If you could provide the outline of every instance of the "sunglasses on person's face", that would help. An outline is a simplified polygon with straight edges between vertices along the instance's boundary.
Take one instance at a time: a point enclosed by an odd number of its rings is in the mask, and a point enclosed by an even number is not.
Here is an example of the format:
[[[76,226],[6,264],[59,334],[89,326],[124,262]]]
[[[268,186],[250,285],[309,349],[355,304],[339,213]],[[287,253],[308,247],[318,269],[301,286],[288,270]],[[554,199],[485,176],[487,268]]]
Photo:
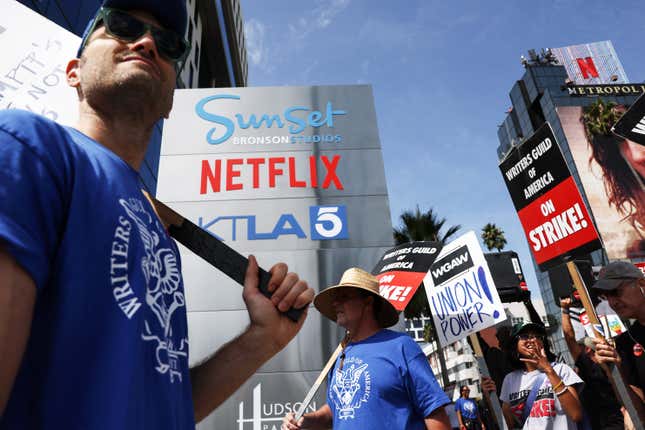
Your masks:
[[[180,64],[187,56],[190,47],[188,42],[175,32],[171,30],[156,27],[137,18],[123,11],[109,8],[101,8],[96,18],[93,26],[88,34],[91,34],[99,25],[103,24],[107,33],[112,36],[124,41],[129,42],[137,40],[149,31],[154,39],[157,50],[162,57],[174,63]],[[87,44],[87,39],[83,47]]]
[[[531,333],[525,333],[517,335],[517,338],[522,341],[537,340],[543,341],[543,336],[537,334]]]

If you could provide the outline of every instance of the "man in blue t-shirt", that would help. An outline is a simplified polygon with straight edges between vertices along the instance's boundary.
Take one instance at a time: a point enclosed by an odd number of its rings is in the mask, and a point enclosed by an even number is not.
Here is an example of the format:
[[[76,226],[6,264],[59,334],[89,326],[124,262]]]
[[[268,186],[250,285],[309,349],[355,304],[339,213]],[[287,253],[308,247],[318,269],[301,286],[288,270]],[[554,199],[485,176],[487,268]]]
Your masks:
[[[333,368],[328,380],[327,403],[316,411],[304,415],[297,423],[292,412],[283,419],[282,429],[292,430],[303,429],[324,429],[332,427],[336,430],[357,429],[446,430],[450,429],[449,419],[443,407],[451,402],[436,381],[426,357],[418,345],[406,334],[384,329],[398,323],[398,313],[392,304],[380,295],[378,279],[359,268],[351,268],[344,273],[339,284],[326,289],[316,296],[314,304],[321,314],[334,321],[348,331],[349,339]]]
[[[189,369],[186,303],[178,249],[140,189],[139,172],[154,125],[171,110],[176,77],[190,46],[183,39],[187,21],[185,0],[106,0],[87,28],[77,56],[66,67],[67,81],[78,93],[80,117],[75,127],[63,127],[39,115],[17,110],[0,111],[0,429],[189,429],[216,408],[264,363],[285,346],[303,326],[305,312],[296,324],[278,312],[309,305],[314,292],[282,263],[273,266],[269,286],[273,298],[268,299],[258,291],[258,266],[254,257],[250,256],[242,293],[251,322],[241,334],[200,365]]]
[[[460,426],[460,430],[485,430],[485,427],[481,419],[476,402],[473,399],[469,398],[470,390],[471,389],[465,385],[460,387],[460,398],[455,403],[455,409]]]

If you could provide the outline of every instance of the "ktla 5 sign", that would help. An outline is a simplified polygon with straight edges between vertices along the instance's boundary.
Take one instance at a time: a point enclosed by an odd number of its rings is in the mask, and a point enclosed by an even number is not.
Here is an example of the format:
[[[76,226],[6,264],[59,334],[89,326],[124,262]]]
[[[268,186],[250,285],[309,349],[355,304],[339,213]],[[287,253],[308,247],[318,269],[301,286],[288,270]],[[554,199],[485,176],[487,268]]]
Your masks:
[[[566,164],[550,125],[546,123],[521,145],[514,149],[499,165],[536,261],[542,271],[562,262],[563,258],[592,251],[601,247],[599,238],[586,207]]]
[[[267,219],[269,215],[258,218],[258,215],[229,215],[210,217],[199,217],[197,223],[202,228],[206,230],[221,240],[237,241],[242,240],[276,240],[283,236],[294,236],[299,239],[306,239],[307,235],[301,224],[293,213],[285,213]],[[310,206],[309,210],[310,240],[327,240],[348,239],[347,214],[345,205],[336,206]],[[245,232],[245,235],[240,236],[240,231]]]

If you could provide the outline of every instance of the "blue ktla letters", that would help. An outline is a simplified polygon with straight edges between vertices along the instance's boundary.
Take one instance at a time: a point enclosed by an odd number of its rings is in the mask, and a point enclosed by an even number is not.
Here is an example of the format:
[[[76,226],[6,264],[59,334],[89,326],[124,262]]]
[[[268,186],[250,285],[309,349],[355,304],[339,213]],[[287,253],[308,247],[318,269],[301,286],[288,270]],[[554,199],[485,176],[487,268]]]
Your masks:
[[[202,228],[221,240],[275,240],[285,236],[294,236],[300,239],[306,239],[307,237],[304,230],[294,214],[280,214],[276,221],[270,220],[269,224],[273,227],[268,231],[260,231],[257,215],[240,215],[218,216],[211,219],[198,218],[198,225]],[[344,205],[336,206],[309,206],[310,236],[311,240],[325,240],[348,239],[347,213]],[[246,231],[246,237],[238,237],[238,226],[242,233]]]

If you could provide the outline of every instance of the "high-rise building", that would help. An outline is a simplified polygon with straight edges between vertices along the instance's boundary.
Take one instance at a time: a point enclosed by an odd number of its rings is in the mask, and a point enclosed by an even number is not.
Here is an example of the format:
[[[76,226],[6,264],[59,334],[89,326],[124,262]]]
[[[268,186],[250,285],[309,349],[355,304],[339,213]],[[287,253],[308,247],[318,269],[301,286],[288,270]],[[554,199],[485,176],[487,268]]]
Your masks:
[[[189,20],[185,37],[191,43],[191,51],[177,80],[177,87],[182,88],[242,87],[247,85],[248,69],[242,15],[239,0],[186,0]],[[17,0],[21,3],[80,37],[88,22],[103,1],[99,0],[83,1],[79,0]],[[156,194],[162,127],[161,120],[154,129],[146,157],[140,171],[140,177],[145,188],[152,194]]]
[[[616,103],[621,108],[629,106],[645,89],[642,84],[630,84],[611,43],[607,41],[589,44],[543,50],[538,54],[533,50],[529,50],[529,58],[521,57],[521,62],[524,66],[524,74],[512,87],[509,95],[512,103],[503,122],[498,128],[499,145],[497,149],[498,158],[502,161],[511,149],[529,137],[545,122],[549,122],[568,166],[588,208],[606,247],[584,257],[595,266],[603,265],[609,260],[619,258],[634,258],[639,255],[634,250],[638,231],[620,216],[620,210],[613,206],[603,181],[608,181],[611,168],[594,158],[595,138],[591,135],[587,126],[590,106],[600,100]],[[547,314],[560,318],[560,310],[555,301],[547,272],[542,272],[534,262],[537,278]],[[556,352],[564,352],[567,345],[557,329],[552,339]],[[618,228],[622,232],[619,238],[615,233]]]

